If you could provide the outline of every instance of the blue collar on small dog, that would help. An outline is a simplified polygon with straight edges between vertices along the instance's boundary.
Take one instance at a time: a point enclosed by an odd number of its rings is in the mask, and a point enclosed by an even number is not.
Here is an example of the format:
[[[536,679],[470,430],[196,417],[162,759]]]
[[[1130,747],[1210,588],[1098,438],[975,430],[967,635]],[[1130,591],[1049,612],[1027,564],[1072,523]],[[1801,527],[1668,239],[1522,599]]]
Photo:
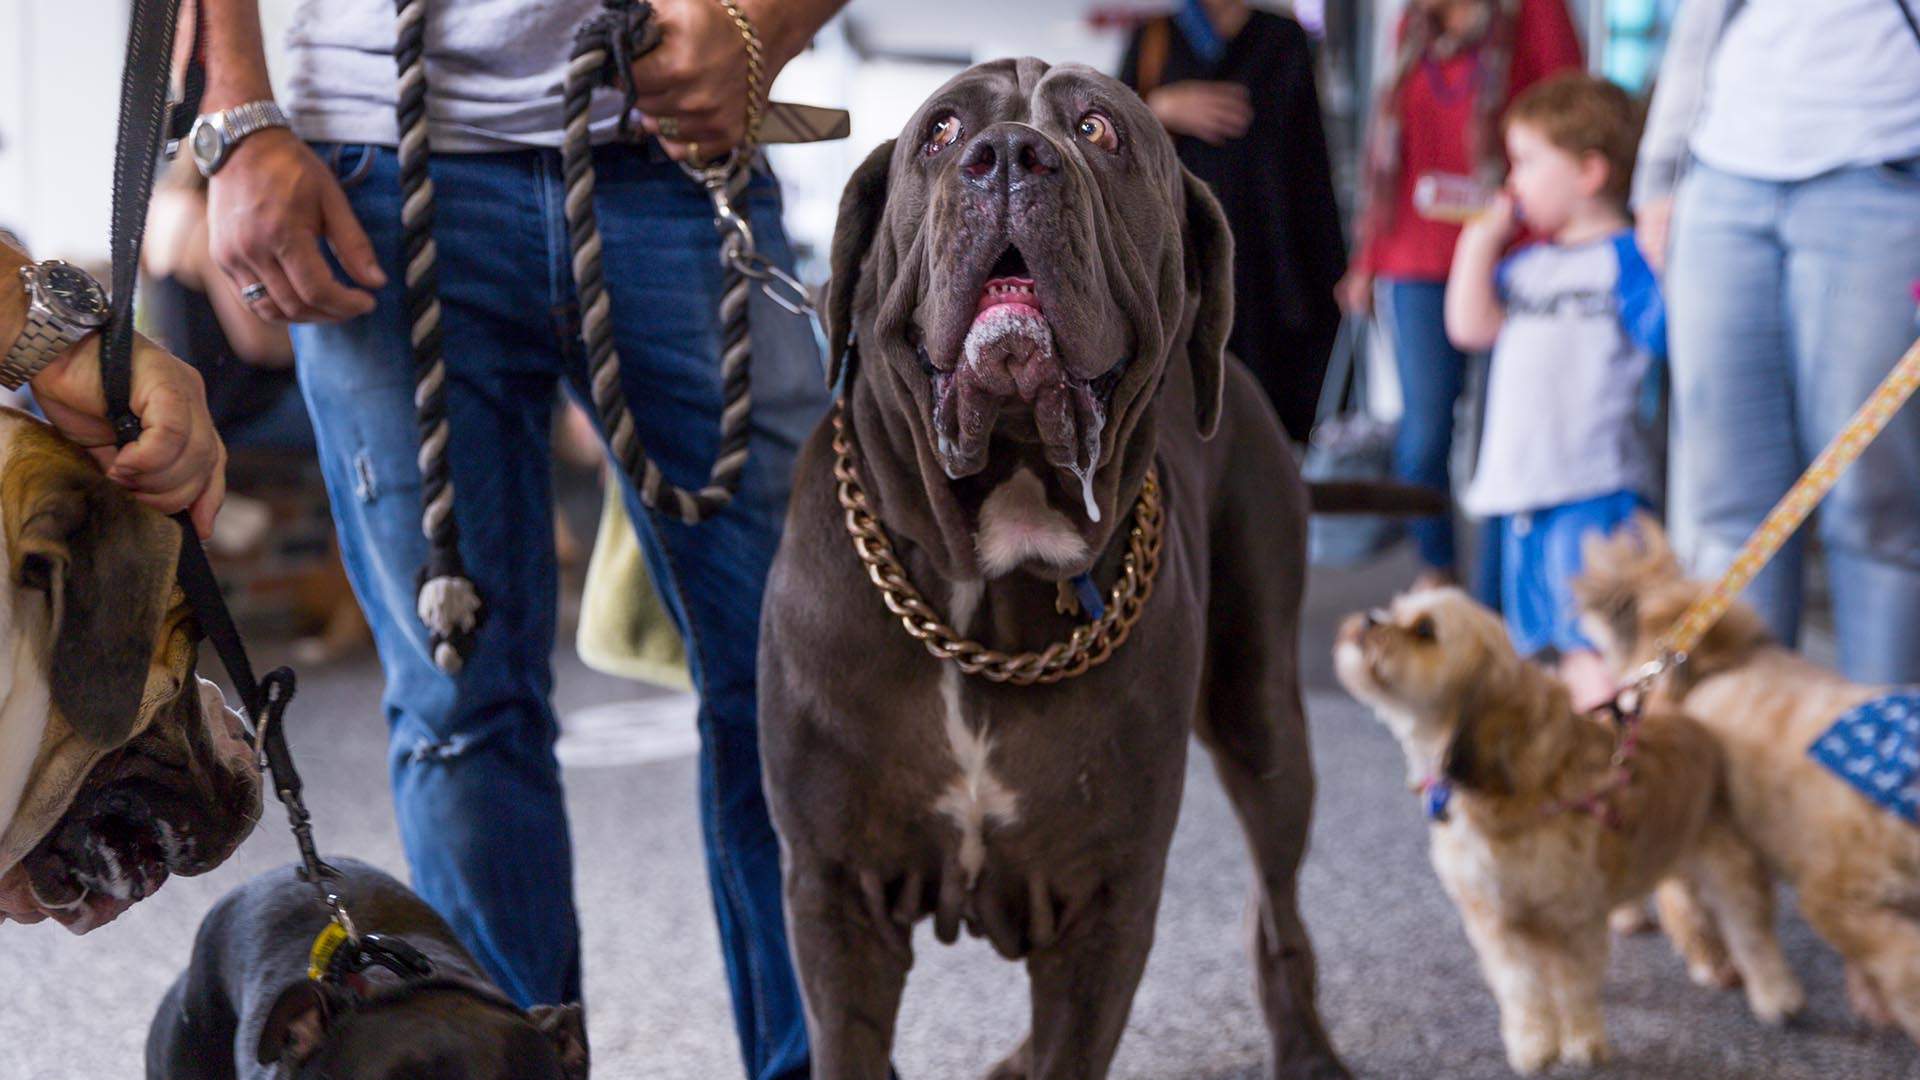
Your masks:
[[[1093,582],[1090,571],[1073,578],[1072,583],[1079,603],[1082,609],[1094,622],[1103,619],[1105,613],[1104,600],[1098,586]]]
[[[1450,782],[1440,777],[1430,777],[1420,783],[1419,789],[1424,815],[1430,822],[1443,823],[1449,821],[1449,805],[1453,790]]]

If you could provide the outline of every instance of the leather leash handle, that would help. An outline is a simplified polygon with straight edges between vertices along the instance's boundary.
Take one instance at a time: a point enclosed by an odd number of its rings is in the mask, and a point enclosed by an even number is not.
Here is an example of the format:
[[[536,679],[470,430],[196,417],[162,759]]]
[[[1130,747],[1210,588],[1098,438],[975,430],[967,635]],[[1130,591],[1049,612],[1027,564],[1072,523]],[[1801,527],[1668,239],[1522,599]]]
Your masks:
[[[137,283],[139,254],[156,160],[161,152],[167,117],[167,85],[180,0],[133,0],[121,89],[113,179],[110,248],[112,261],[110,318],[102,338],[99,361],[107,411],[119,445],[124,446],[138,438],[140,426],[130,407],[134,296]]]
[[[179,136],[183,119],[195,112],[205,75],[191,56],[181,115],[169,117],[168,88],[180,0],[133,0],[120,100],[113,180],[110,246],[112,257],[111,314],[100,348],[101,378],[107,413],[122,448],[140,437],[141,424],[131,407],[133,320],[140,252],[156,163],[169,135]],[[302,785],[285,740],[281,716],[296,687],[292,670],[283,667],[258,680],[188,512],[173,514],[183,533],[177,579],[202,634],[212,642],[238,694],[253,732],[255,746],[270,771],[277,796],[286,806],[303,864],[302,876],[315,884],[333,872],[317,855],[302,797]],[[194,52],[199,48],[200,8],[195,2]]]

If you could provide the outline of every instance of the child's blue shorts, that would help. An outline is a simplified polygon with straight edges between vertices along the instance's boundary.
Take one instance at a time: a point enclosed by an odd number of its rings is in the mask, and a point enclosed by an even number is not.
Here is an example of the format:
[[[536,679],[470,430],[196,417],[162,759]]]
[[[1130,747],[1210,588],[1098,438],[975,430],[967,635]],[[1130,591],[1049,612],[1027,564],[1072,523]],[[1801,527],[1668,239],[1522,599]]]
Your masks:
[[[1501,555],[1501,607],[1514,646],[1521,656],[1531,657],[1553,650],[1556,654],[1595,649],[1580,631],[1571,587],[1582,566],[1581,544],[1588,535],[1611,533],[1647,507],[1634,492],[1624,491],[1490,520],[1490,526],[1498,529]]]

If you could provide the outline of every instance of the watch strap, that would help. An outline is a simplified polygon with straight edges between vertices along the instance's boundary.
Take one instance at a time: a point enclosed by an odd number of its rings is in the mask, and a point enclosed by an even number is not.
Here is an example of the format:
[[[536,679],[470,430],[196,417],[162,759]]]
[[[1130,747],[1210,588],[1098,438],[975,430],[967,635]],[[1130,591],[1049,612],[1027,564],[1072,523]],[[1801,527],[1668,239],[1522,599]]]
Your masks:
[[[26,324],[0,364],[0,386],[10,390],[17,390],[90,331],[59,321],[39,305],[31,305],[28,310]]]
[[[290,127],[290,120],[274,100],[264,99],[245,103],[222,112],[221,125],[229,153],[246,136],[270,127]]]

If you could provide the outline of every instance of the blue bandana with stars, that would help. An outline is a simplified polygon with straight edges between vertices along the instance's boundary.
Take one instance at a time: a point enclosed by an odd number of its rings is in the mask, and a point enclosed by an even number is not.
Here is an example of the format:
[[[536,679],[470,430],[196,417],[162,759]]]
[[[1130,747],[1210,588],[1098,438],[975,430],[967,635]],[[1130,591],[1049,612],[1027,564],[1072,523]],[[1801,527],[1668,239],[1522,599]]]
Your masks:
[[[1920,689],[1909,689],[1864,703],[1843,715],[1807,750],[1810,756],[1878,805],[1916,825],[1920,825]]]

